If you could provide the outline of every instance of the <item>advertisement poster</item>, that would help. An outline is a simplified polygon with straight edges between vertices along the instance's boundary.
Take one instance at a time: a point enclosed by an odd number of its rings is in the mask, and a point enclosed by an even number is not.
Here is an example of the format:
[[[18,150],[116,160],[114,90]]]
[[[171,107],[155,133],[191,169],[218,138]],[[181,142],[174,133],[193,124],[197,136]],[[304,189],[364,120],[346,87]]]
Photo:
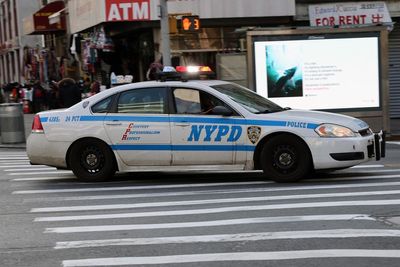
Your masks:
[[[256,88],[257,92],[284,107],[304,109],[343,109],[366,108],[375,108],[380,106],[379,91],[379,66],[378,37],[361,37],[359,38],[317,39],[305,40],[263,41],[255,41],[255,68]]]

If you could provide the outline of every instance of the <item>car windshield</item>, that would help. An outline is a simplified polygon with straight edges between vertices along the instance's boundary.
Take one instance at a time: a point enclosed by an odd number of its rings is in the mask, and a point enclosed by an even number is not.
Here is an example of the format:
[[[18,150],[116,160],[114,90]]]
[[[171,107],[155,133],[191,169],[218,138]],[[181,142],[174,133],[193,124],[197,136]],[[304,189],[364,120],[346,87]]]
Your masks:
[[[251,112],[257,114],[277,112],[285,110],[285,109],[274,103],[246,88],[236,84],[229,83],[225,84],[216,85],[210,86],[219,92],[226,95],[246,109]]]

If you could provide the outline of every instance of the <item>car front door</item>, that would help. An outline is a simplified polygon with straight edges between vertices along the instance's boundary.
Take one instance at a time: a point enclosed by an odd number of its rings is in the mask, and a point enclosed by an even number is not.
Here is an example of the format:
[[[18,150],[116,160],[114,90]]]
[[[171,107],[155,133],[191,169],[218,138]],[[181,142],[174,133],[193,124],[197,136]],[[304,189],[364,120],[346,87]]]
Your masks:
[[[113,112],[106,115],[104,122],[104,126],[111,141],[113,150],[115,149],[125,164],[132,166],[165,166],[171,164],[171,140],[168,110],[166,88],[150,88],[134,89],[122,92],[119,95]]]
[[[173,101],[175,106],[176,114],[171,115],[172,162],[173,165],[225,165],[234,164],[235,160],[235,151],[236,143],[242,135],[242,128],[232,123],[232,117],[228,116],[216,115],[212,113],[212,108],[216,106],[226,105],[214,96],[205,92],[193,89],[183,88],[172,88]]]

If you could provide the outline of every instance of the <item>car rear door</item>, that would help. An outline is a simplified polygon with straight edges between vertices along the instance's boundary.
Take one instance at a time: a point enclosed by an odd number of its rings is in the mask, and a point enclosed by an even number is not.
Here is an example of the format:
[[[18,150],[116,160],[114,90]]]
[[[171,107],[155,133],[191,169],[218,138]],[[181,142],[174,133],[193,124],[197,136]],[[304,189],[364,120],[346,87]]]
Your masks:
[[[172,157],[171,152],[171,139],[169,117],[167,113],[168,109],[168,104],[166,88],[162,87],[157,87],[153,88],[144,88],[127,90],[120,93],[116,102],[113,113],[107,113],[104,122],[104,126],[109,137],[112,143],[112,148],[116,151],[125,164],[132,166],[163,166],[170,165]]]

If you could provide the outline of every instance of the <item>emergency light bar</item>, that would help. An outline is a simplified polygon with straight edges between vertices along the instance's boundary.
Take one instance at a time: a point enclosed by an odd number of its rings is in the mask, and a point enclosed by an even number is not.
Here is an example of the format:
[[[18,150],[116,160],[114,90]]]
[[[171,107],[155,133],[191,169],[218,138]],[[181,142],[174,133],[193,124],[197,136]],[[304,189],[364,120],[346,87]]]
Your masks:
[[[162,72],[158,74],[158,80],[162,81],[175,80],[185,81],[192,80],[198,80],[211,79],[215,78],[215,74],[211,69],[209,66],[178,66],[174,68],[170,66],[165,66]]]

